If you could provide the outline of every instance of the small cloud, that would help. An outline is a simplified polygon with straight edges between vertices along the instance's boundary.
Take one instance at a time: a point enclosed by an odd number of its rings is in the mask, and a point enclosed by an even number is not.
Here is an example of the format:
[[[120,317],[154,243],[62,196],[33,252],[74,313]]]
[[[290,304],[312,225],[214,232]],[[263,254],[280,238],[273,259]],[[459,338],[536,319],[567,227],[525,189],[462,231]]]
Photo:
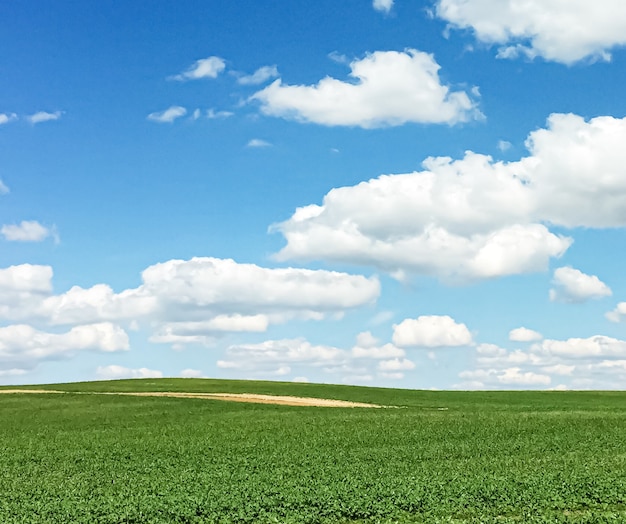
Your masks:
[[[0,113],[0,125],[6,124],[15,120],[19,117],[14,113],[7,113],[9,114],[4,113]]]
[[[204,378],[203,373],[201,370],[191,369],[185,369],[180,372],[180,377],[183,378]]]
[[[10,192],[10,191],[9,187],[5,185],[1,179],[0,181],[0,195],[6,194]]]
[[[43,122],[56,120],[60,119],[63,113],[62,111],[55,111],[54,113],[44,112],[46,111],[41,111],[26,117],[28,121],[32,124],[37,124]]]
[[[108,366],[99,366],[96,371],[98,378],[106,380],[111,380],[129,378],[163,378],[163,372],[158,370],[153,370],[146,368],[132,369],[117,365],[110,365]]]
[[[212,56],[207,58],[198,60],[185,71],[180,74],[168,77],[169,80],[183,81],[194,80],[205,78],[216,78],[225,68],[225,61],[221,58],[216,56]]]
[[[394,313],[390,311],[380,311],[370,320],[370,324],[375,326],[387,323],[389,321],[394,317]]]
[[[336,51],[333,51],[328,54],[329,58],[333,61],[340,64],[347,64],[351,61],[347,58],[347,56]]]
[[[255,139],[257,138],[253,139],[252,139],[248,142],[246,147],[255,148],[261,148],[270,147],[273,145],[269,142],[261,139]]]
[[[336,154],[340,153],[340,150],[336,148],[331,148],[330,151],[331,153]]]
[[[192,115],[192,119],[195,120],[199,119],[201,115],[201,110],[197,108],[198,109],[195,109]]]
[[[511,330],[509,333],[509,340],[519,342],[527,342],[538,341],[543,339],[543,335],[539,332],[523,327],[522,327]]]
[[[42,225],[36,221],[23,221],[18,225],[3,225],[0,231],[7,241],[30,242],[38,242],[42,241],[48,237],[53,236],[57,237],[54,229],[50,229]]]
[[[394,0],[373,0],[373,8],[378,11],[385,13],[389,13],[391,10],[393,6],[394,2]]]
[[[240,76],[236,81],[241,85],[258,85],[263,83],[271,79],[276,78],[279,76],[276,64],[271,66],[263,66],[257,69],[253,74]]]
[[[221,119],[230,117],[234,115],[234,113],[229,111],[216,111],[212,108],[208,110],[207,109],[206,116],[208,119]]]
[[[512,146],[511,142],[503,140],[499,140],[497,145],[498,149],[502,152],[508,151]]]
[[[175,120],[185,115],[187,111],[184,107],[180,106],[171,106],[171,107],[161,112],[156,112],[150,113],[147,117],[148,120],[153,121],[159,123],[171,123]]]
[[[579,303],[584,302],[590,299],[597,299],[613,295],[611,289],[595,275],[587,275],[576,269],[567,266],[556,269],[554,273],[553,283],[555,288],[550,289],[549,296],[551,301],[557,301],[569,303]]]

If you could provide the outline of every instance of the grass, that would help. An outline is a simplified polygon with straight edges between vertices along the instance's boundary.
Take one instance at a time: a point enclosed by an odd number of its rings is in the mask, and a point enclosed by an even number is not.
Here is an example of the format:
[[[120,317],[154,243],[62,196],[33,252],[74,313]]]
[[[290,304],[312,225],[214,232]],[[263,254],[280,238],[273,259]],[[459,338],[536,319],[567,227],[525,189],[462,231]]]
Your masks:
[[[187,379],[150,379],[41,386],[71,392],[65,395],[0,395],[0,523],[271,523],[585,523],[626,522],[626,392],[432,392],[305,384]],[[403,409],[315,408],[233,403],[213,400],[90,395],[85,392],[172,391],[240,392],[320,397],[403,406]]]

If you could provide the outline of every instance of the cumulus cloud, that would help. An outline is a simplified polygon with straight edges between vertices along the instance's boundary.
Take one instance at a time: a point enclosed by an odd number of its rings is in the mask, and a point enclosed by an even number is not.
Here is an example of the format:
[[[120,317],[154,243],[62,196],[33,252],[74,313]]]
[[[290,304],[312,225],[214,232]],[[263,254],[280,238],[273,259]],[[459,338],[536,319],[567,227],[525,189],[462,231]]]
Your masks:
[[[6,124],[13,121],[17,119],[17,115],[14,113],[0,113],[0,125]]]
[[[469,151],[459,160],[443,157],[425,159],[422,171],[405,174],[386,175],[352,186],[333,189],[326,194],[321,205],[314,204],[298,208],[289,219],[271,227],[284,235],[287,245],[276,255],[279,260],[324,260],[376,267],[392,274],[426,274],[452,281],[465,281],[546,270],[551,258],[559,258],[572,243],[572,239],[549,231],[551,226],[599,228],[626,227],[626,120],[605,116],[588,120],[574,114],[552,114],[548,120],[547,127],[531,132],[526,142],[529,155],[512,162],[494,161],[491,157]]]
[[[42,111],[30,115],[25,118],[32,124],[36,124],[48,121],[52,121],[60,119],[62,115],[62,111],[56,111],[52,113]]]
[[[199,370],[188,368],[189,369],[185,369],[180,372],[179,376],[183,378],[205,378],[203,372]]]
[[[267,141],[262,139],[254,138],[255,139],[251,139],[247,144],[246,147],[253,148],[262,148],[271,147],[272,145],[271,143]]]
[[[261,111],[266,115],[331,126],[356,126],[364,128],[372,128],[401,125],[409,122],[454,124],[481,116],[474,102],[465,91],[451,91],[449,86],[441,84],[438,73],[440,67],[431,54],[410,49],[405,52],[379,51],[351,63],[350,81],[344,81],[327,77],[315,85],[284,85],[280,79],[253,95],[250,99],[261,103]]]
[[[405,357],[405,351],[391,344],[382,344],[367,331],[357,335],[356,345],[349,350],[326,345],[315,345],[303,338],[275,340],[268,340],[260,343],[232,345],[226,351],[224,358],[218,360],[217,365],[220,369],[247,373],[247,375],[267,378],[315,368],[321,373],[335,377],[339,376],[339,381],[352,383],[370,381],[376,376],[383,378],[395,380],[403,378],[405,372],[415,369],[415,363]],[[335,382],[338,378],[331,378]]]
[[[132,369],[117,365],[111,365],[107,366],[99,366],[96,370],[96,374],[99,379],[106,380],[124,379],[133,378],[162,378],[163,374],[161,371],[149,369],[144,367],[136,369]]]
[[[73,327],[70,331],[63,333],[51,333],[38,330],[29,325],[23,324],[18,324],[0,327],[0,361],[3,365],[15,363],[31,367],[41,360],[68,357],[79,351],[91,350],[106,352],[129,350],[129,341],[126,332],[118,326],[110,323],[98,323]]]
[[[153,121],[159,123],[170,123],[174,122],[178,118],[183,116],[188,113],[185,107],[179,106],[172,106],[167,109],[163,111],[150,113],[147,117],[148,120]]]
[[[225,62],[222,58],[215,56],[210,56],[210,57],[198,60],[182,73],[169,77],[170,80],[182,81],[195,80],[205,78],[216,78],[225,68]]]
[[[10,190],[8,186],[1,180],[0,181],[0,195],[6,194],[10,192]]]
[[[380,11],[384,13],[389,13],[391,10],[393,6],[394,2],[394,0],[373,0],[373,8],[378,11]]]
[[[612,322],[621,322],[626,320],[626,302],[620,302],[613,311],[607,312],[605,315],[606,318]]]
[[[54,231],[42,225],[36,221],[23,221],[19,224],[15,225],[3,225],[0,232],[7,241],[30,242],[39,242],[44,240],[55,233]]]
[[[393,326],[393,341],[397,346],[404,347],[425,347],[429,348],[442,347],[464,346],[472,344],[472,336],[465,324],[458,323],[449,316],[434,316],[421,316],[416,319],[405,319],[399,324]]]
[[[583,0],[572,0],[565,2],[558,0],[437,0],[436,15],[449,22],[452,27],[471,30],[479,41],[499,45],[498,56],[502,58],[514,58],[521,55],[531,58],[539,56],[547,60],[570,64],[585,59],[611,60],[611,48],[626,45],[626,5],[620,0],[601,0],[594,2]]]
[[[291,268],[271,269],[251,264],[239,264],[232,259],[194,258],[190,260],[173,260],[147,267],[142,274],[142,285],[117,293],[107,284],[98,284],[89,288],[75,286],[62,294],[52,294],[52,269],[47,266],[20,265],[0,270],[0,318],[16,321],[34,321],[51,325],[71,325],[111,321],[131,326],[138,322],[152,329],[151,341],[174,344],[179,348],[186,344],[209,344],[217,337],[230,332],[264,332],[270,324],[282,323],[292,318],[320,319],[375,302],[380,294],[380,284],[377,278],[329,271]]]
[[[237,82],[241,85],[258,85],[264,83],[269,80],[275,78],[279,76],[278,70],[276,64],[271,66],[263,66],[257,69],[253,74],[249,75],[243,75],[238,77]]]
[[[522,327],[511,330],[509,333],[509,340],[513,341],[522,342],[532,342],[542,340],[543,336],[539,332],[523,327]]]
[[[459,376],[464,381],[455,386],[464,389],[502,389],[507,384],[514,387],[533,388],[545,388],[558,378],[559,387],[571,389],[623,389],[623,384],[626,379],[626,341],[602,335],[597,335],[587,338],[570,338],[565,340],[547,339],[533,343],[528,350],[509,350],[490,344],[481,344],[476,347],[475,360],[475,369],[464,370]]]
[[[588,275],[576,269],[569,267],[560,267],[554,271],[553,283],[555,287],[551,289],[549,294],[550,300],[571,303],[580,303],[590,299],[597,299],[613,295],[611,289],[595,275]]]

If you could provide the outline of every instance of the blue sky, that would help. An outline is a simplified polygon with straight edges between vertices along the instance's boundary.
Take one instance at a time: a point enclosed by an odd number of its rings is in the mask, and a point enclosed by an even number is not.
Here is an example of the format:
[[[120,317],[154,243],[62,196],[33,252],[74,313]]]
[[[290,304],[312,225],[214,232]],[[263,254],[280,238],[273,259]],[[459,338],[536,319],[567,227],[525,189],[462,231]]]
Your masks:
[[[262,2],[100,2],[97,9],[81,1],[43,1],[0,5],[0,383],[37,383],[149,376],[196,376],[310,381],[429,389],[621,389],[626,381],[626,300],[622,256],[626,238],[626,103],[626,6],[619,1],[489,0]]]

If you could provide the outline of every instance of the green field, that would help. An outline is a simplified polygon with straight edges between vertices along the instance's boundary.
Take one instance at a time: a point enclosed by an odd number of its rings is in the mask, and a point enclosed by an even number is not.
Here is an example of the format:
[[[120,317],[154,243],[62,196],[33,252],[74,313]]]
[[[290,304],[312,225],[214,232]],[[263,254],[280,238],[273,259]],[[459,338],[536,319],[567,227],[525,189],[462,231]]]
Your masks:
[[[288,523],[406,522],[443,523],[626,522],[626,392],[432,392],[305,384],[187,379],[150,379],[40,386],[72,393],[43,395],[0,394],[0,523],[196,523],[205,522]],[[331,398],[398,406],[402,409],[322,408],[247,404],[212,400],[84,394],[113,391],[170,391],[239,392]]]

